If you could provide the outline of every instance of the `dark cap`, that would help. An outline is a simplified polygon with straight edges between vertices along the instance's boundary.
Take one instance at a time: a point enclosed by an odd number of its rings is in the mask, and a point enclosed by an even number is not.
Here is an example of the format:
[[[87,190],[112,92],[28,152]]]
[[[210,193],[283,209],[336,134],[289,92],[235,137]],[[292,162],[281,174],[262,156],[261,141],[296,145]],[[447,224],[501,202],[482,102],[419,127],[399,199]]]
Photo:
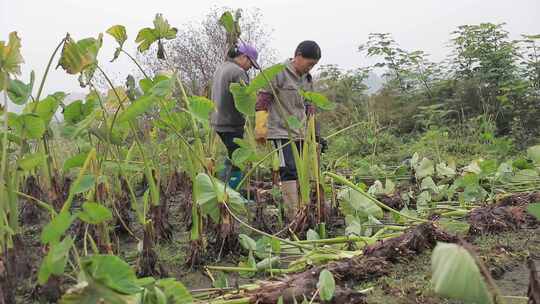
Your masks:
[[[297,47],[295,51],[295,56],[300,55],[305,58],[314,59],[319,60],[321,57],[321,50],[319,46],[315,41],[307,40],[302,42],[297,46]]]

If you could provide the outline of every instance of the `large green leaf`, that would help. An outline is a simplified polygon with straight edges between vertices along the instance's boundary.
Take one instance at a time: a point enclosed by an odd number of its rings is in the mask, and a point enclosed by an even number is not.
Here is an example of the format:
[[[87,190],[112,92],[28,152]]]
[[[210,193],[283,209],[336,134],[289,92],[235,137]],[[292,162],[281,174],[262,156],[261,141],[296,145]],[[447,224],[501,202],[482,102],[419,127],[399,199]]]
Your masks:
[[[17,162],[19,168],[25,171],[28,171],[33,169],[41,164],[43,164],[46,158],[46,155],[42,152],[36,152],[25,156]]]
[[[323,270],[322,270],[319,276],[319,280],[317,286],[319,288],[319,292],[320,296],[323,301],[329,301],[333,298],[335,290],[335,281],[333,276],[331,272],[325,269]]]
[[[67,236],[62,242],[55,244],[51,245],[47,254],[39,268],[38,277],[38,282],[41,284],[45,284],[48,280],[51,274],[59,275],[63,274],[66,266],[69,252],[74,242],[70,236]]]
[[[154,28],[144,28],[140,30],[136,38],[135,42],[139,44],[137,49],[141,52],[148,50],[151,45],[155,42],[161,39],[165,39],[169,40],[175,38],[177,33],[177,29],[172,27],[168,24],[167,20],[165,20],[161,14],[156,14],[154,21]]]
[[[250,83],[247,89],[247,94],[255,93],[261,89],[269,86],[268,81],[272,81],[276,76],[284,70],[286,66],[283,64],[276,64],[260,72]]]
[[[230,87],[230,91],[233,95],[235,106],[238,111],[246,116],[251,117],[255,115],[256,96],[255,92],[249,93],[247,87],[242,85],[238,83],[231,83]]]
[[[30,139],[38,139],[43,135],[46,130],[45,125],[42,119],[38,115],[34,114],[23,114],[16,117],[17,121],[15,125],[18,135],[25,138]]]
[[[73,194],[77,194],[85,192],[91,189],[95,184],[95,176],[90,174],[86,174],[88,175],[83,175],[81,180],[77,183],[75,183],[71,186],[70,190]]]
[[[80,122],[90,115],[95,108],[97,103],[96,99],[97,99],[96,93],[90,93],[87,97],[86,102],[79,100],[74,101],[65,107],[63,113],[65,121],[70,124],[75,124]]]
[[[352,189],[347,188],[340,191],[337,198],[341,201],[340,207],[345,215],[351,215],[356,216],[364,220],[367,220],[369,215],[373,216],[380,219],[383,217],[383,210],[378,206],[370,200],[363,195]]]
[[[214,110],[214,103],[210,100],[204,97],[200,96],[189,96],[190,111],[194,116],[198,120],[202,122],[208,122],[210,117],[210,113]]]
[[[239,241],[241,246],[245,249],[249,251],[256,251],[257,247],[257,245],[255,241],[250,237],[244,234],[240,234],[239,237]]]
[[[15,79],[11,79],[8,84],[7,93],[10,100],[17,105],[21,105],[27,102],[27,101],[31,95],[35,79],[35,74],[33,70],[30,75],[30,83],[26,84],[19,80]]]
[[[431,159],[423,158],[415,167],[414,165],[415,174],[417,179],[420,180],[428,176],[432,176],[435,172],[435,168],[434,163]]]
[[[80,40],[76,43],[69,35],[66,39],[58,65],[62,67],[68,74],[78,74],[90,66],[96,63],[97,58],[97,54],[102,45],[102,34],[100,34],[98,38],[88,38]]]
[[[69,158],[64,162],[63,167],[63,171],[67,171],[73,168],[81,167],[84,163],[88,155],[88,152],[83,152]]]
[[[29,113],[34,112],[41,118],[46,126],[50,123],[59,106],[60,102],[54,95],[50,95],[42,100],[36,103],[37,102],[28,103],[24,110],[25,113]]]
[[[536,145],[527,149],[527,155],[529,159],[533,160],[533,161],[536,165],[540,166],[540,145]]]
[[[336,105],[332,102],[324,95],[319,93],[307,91],[300,91],[300,94],[308,101],[322,110],[332,110],[334,109]]]
[[[145,95],[134,101],[132,104],[131,104],[123,111],[119,115],[117,120],[119,123],[126,122],[132,120],[136,118],[150,109],[154,103],[154,97]]]
[[[20,52],[21,48],[21,41],[16,32],[10,32],[7,44],[3,41],[0,41],[0,79],[7,79],[10,74],[18,76],[22,73],[20,67],[24,60]],[[0,92],[4,87],[4,80],[0,84]]]
[[[140,292],[141,288],[137,284],[137,278],[132,268],[125,262],[118,257],[113,255],[95,255],[82,260],[82,268],[86,275],[90,276],[92,279],[106,286],[111,289],[124,294],[134,294]]]
[[[99,224],[112,219],[112,212],[107,208],[101,204],[93,202],[85,202],[82,206],[83,211],[77,214],[80,219],[85,222],[91,224]]]
[[[467,250],[457,244],[438,243],[433,251],[432,258],[432,283],[435,291],[442,296],[463,301],[467,303],[487,304],[492,303],[491,298],[483,278],[473,258]]]
[[[94,281],[90,280],[91,282],[83,281],[68,290],[59,301],[59,304],[94,304],[98,303],[117,304],[136,304],[140,303],[137,295],[125,295],[120,293]]]
[[[188,289],[181,283],[172,278],[168,278],[166,279],[161,279],[156,282],[156,286],[162,289],[167,299],[167,303],[174,304],[189,304],[193,303],[193,298],[190,293]]]
[[[121,25],[115,25],[106,30],[106,34],[107,33],[113,37],[119,45],[120,48],[122,48],[124,43],[127,39],[127,35],[125,26]]]
[[[53,244],[58,243],[61,237],[69,227],[75,218],[75,216],[71,215],[68,210],[60,213],[51,220],[43,229],[41,235],[41,241],[45,244],[51,243]]]
[[[194,186],[195,201],[201,208],[203,214],[210,216],[215,223],[219,222],[219,216],[220,214],[218,202],[218,197],[225,197],[223,190],[226,188],[223,182],[211,177],[204,173],[199,173],[196,178]],[[246,201],[240,194],[229,187],[227,187],[228,206],[235,212],[239,213],[244,211]],[[215,190],[213,186],[212,179],[216,186]]]
[[[227,11],[223,13],[219,20],[219,22],[225,29],[228,33],[231,33],[235,31],[235,22],[232,13],[228,11]]]

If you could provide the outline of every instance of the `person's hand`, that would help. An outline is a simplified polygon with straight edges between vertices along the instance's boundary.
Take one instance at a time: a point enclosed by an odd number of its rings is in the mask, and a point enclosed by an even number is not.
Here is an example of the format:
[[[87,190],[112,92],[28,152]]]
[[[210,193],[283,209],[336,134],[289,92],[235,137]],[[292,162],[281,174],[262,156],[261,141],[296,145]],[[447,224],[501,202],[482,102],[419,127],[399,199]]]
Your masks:
[[[306,114],[309,116],[315,115],[316,113],[316,107],[313,105],[308,103],[308,104],[305,105],[306,109]]]
[[[321,153],[325,153],[327,151],[328,147],[328,143],[326,139],[322,137],[318,137],[317,140],[320,146],[320,151]]]
[[[258,111],[256,112],[255,123],[255,138],[257,142],[258,143],[262,145],[266,144],[267,139],[268,127],[267,128],[268,115],[269,115],[267,111]]]

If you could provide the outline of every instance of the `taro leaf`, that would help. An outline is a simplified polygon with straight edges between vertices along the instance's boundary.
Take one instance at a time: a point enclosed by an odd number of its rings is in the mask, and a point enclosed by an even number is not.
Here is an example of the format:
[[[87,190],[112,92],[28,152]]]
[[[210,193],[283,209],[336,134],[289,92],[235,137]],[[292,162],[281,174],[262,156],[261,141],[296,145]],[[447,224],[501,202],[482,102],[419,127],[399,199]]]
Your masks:
[[[347,224],[346,230],[345,231],[346,235],[350,235],[363,236],[362,231],[363,229],[361,224],[359,220],[355,217],[351,215],[347,215],[345,219]]]
[[[440,163],[436,165],[436,168],[437,176],[442,178],[446,177],[450,177],[449,178],[456,176],[456,172],[455,168],[453,168],[444,163]]]
[[[231,83],[230,88],[230,92],[233,94],[235,106],[238,111],[246,116],[253,117],[255,114],[256,97],[255,93],[248,94],[247,87],[242,85],[238,83]]]
[[[154,84],[152,80],[147,78],[144,78],[139,81],[139,86],[145,94],[150,93],[150,91],[152,88]]]
[[[309,229],[307,232],[306,236],[307,240],[319,240],[320,238],[319,234],[315,231],[313,229]]]
[[[117,292],[101,284],[90,280],[90,282],[83,281],[68,290],[59,301],[59,304],[94,304],[98,303],[117,304],[130,304],[139,303],[139,295],[125,295]]]
[[[41,164],[43,164],[46,158],[45,154],[41,152],[35,152],[37,153],[30,154],[25,156],[17,162],[18,166],[18,168],[23,170],[24,171],[28,171],[33,169]]]
[[[127,35],[125,26],[121,25],[115,25],[108,28],[106,32],[110,35],[116,40],[120,47],[122,47],[124,43],[127,39]]]
[[[58,275],[62,275],[66,266],[69,252],[73,244],[73,239],[68,235],[63,241],[56,244],[51,245],[47,254],[39,268],[38,277],[38,284],[45,284],[48,280],[51,274]]]
[[[525,169],[516,172],[514,177],[511,180],[512,182],[517,183],[530,183],[538,179],[540,175],[538,171],[531,169]]]
[[[382,225],[382,223],[374,217],[371,214],[370,216],[369,214],[368,219],[364,224],[362,234],[363,236],[367,236],[368,237],[373,235]]]
[[[86,275],[90,276],[92,279],[118,292],[125,294],[134,294],[140,292],[141,288],[137,284],[137,278],[132,268],[125,262],[118,257],[113,255],[95,255],[87,258],[82,261],[82,268]]]
[[[31,113],[33,112],[39,116],[43,121],[46,126],[49,125],[52,118],[56,112],[58,108],[61,100],[57,98],[53,95],[49,95],[49,96],[42,100],[38,102],[34,102],[28,103],[23,112],[26,113]]]
[[[254,240],[250,237],[244,234],[240,234],[239,237],[239,241],[241,246],[245,249],[249,251],[254,251],[258,248],[255,247],[257,246],[255,240]]]
[[[465,172],[469,173],[480,174],[482,170],[481,169],[479,164],[479,160],[473,160],[470,164],[462,169]]]
[[[489,176],[495,174],[497,171],[498,165],[496,161],[494,160],[484,160],[480,162],[479,161],[479,166],[481,170],[481,171],[480,175],[483,177]]]
[[[64,162],[63,169],[65,171],[67,171],[73,168],[81,167],[84,163],[88,155],[88,152],[82,152],[68,159]]]
[[[162,289],[167,299],[167,303],[176,304],[189,304],[193,303],[193,298],[189,291],[184,285],[173,278],[168,278],[164,279],[156,281],[156,286]]]
[[[38,115],[34,114],[23,114],[17,117],[16,129],[19,135],[26,138],[31,139],[38,139],[43,135],[46,130],[45,125],[42,120]]]
[[[536,202],[538,203],[529,204],[528,208],[527,206],[527,210],[530,214],[534,215],[540,222],[540,202]]]
[[[152,44],[158,40],[157,36],[152,28],[146,27],[139,31],[135,40],[135,42],[139,44],[139,46],[137,46],[137,50],[139,50],[139,52],[144,52],[149,49]]]
[[[153,80],[155,84],[151,87],[150,92],[153,95],[160,97],[166,97],[172,94],[174,87],[175,82],[171,79],[165,76],[160,76],[162,77],[157,77]]]
[[[64,119],[67,123],[74,124],[82,120],[82,100],[76,100],[71,103],[64,108],[63,115],[64,115]]]
[[[65,121],[70,124],[75,124],[80,122],[90,115],[94,109],[96,105],[96,100],[97,98],[96,93],[90,93],[87,98],[85,103],[81,100],[74,101],[65,107],[63,113]]]
[[[167,21],[163,18],[161,14],[156,14],[154,21],[154,28],[145,28],[140,30],[136,38],[135,42],[139,44],[138,47],[138,52],[145,52],[155,42],[161,39],[166,39],[168,40],[176,38],[177,28],[171,28]]]
[[[473,258],[466,249],[456,244],[438,243],[433,251],[431,263],[432,267],[432,282],[435,292],[442,296],[470,303],[492,303],[490,294],[482,276]]]
[[[212,178],[216,185],[216,189],[214,189],[211,178],[206,173],[199,173],[196,178],[194,186],[195,197],[195,201],[201,208],[204,215],[210,216],[215,223],[219,223],[220,213],[218,202],[218,197],[225,197],[223,190],[225,187],[222,181]],[[238,213],[244,212],[245,199],[237,192],[227,187],[228,206],[232,209],[233,212]]]
[[[89,174],[91,175],[83,175],[79,183],[73,184],[70,189],[70,190],[73,194],[77,194],[85,192],[91,189],[95,184],[95,179],[94,175]]]
[[[225,29],[228,33],[233,33],[235,30],[235,24],[234,19],[231,13],[232,12],[227,11],[223,13],[219,20],[219,22]]]
[[[302,128],[303,126],[302,122],[295,116],[294,115],[290,115],[287,119],[287,123],[290,128],[294,130],[297,130]]]
[[[204,123],[208,122],[210,118],[210,114],[214,109],[214,103],[207,98],[200,96],[189,96],[190,111],[194,116],[198,120]]]
[[[156,14],[156,16],[153,22],[154,24],[154,30],[157,35],[159,39],[166,39],[170,40],[175,38],[177,33],[177,29],[173,27],[170,27],[170,26],[167,20],[163,18],[162,14]]]
[[[470,226],[471,225],[465,222],[452,219],[445,218],[441,218],[437,223],[439,225],[446,231],[453,233],[462,235],[466,235],[468,233]]]
[[[246,93],[248,94],[257,93],[261,89],[262,89],[268,86],[267,78],[270,82],[287,67],[283,64],[276,64],[262,71],[252,80],[247,88]]]
[[[127,35],[125,27],[122,25],[114,25],[109,28],[106,32],[107,33],[113,37],[117,42],[119,46],[115,52],[114,58],[111,61],[111,62],[118,58],[118,56],[123,45],[127,39]]]
[[[319,280],[317,286],[318,287],[320,292],[319,291],[320,296],[323,301],[329,301],[333,298],[335,290],[335,281],[333,276],[331,272],[325,269],[323,270],[322,270],[319,276]]]
[[[26,84],[19,80],[15,79],[11,79],[8,84],[7,93],[10,100],[14,103],[18,105],[22,105],[27,102],[31,95],[35,79],[35,74],[33,70],[30,75],[30,83]]]
[[[256,157],[256,155],[255,151],[251,148],[247,147],[247,148],[242,147],[235,149],[232,155],[232,161],[235,166],[242,167],[244,166],[245,162],[252,160]]]
[[[75,42],[71,37],[67,37],[63,47],[61,57],[58,64],[60,66],[69,74],[78,74],[90,66],[96,63],[97,54],[102,44],[102,34],[100,34],[98,39],[92,38],[88,38]]]
[[[21,46],[21,41],[16,32],[10,32],[7,44],[3,41],[0,41],[0,91],[7,88],[4,87],[5,83],[5,79],[7,79],[10,74],[17,76],[21,74],[20,65],[25,62],[20,52]]]
[[[432,176],[434,173],[434,163],[431,159],[423,158],[414,168],[416,177],[419,181],[420,180],[428,176]]]
[[[107,208],[101,204],[93,202],[85,202],[82,206],[83,211],[77,214],[80,219],[85,222],[91,224],[99,224],[112,219],[112,212]]]
[[[123,111],[119,115],[117,120],[119,123],[126,122],[133,120],[150,109],[154,102],[154,98],[151,96],[144,95],[132,103]]]
[[[326,96],[319,93],[306,91],[300,91],[300,93],[304,98],[305,99],[316,106],[322,110],[332,110],[335,108],[336,104],[330,101]]]
[[[527,157],[533,161],[536,165],[540,166],[540,145],[536,145],[527,149]]]
[[[352,189],[346,188],[339,192],[338,197],[341,203],[340,207],[345,215],[350,215],[357,216],[363,220],[367,220],[368,216],[371,215],[379,219],[383,217],[383,210],[378,206],[370,200],[363,195]]]
[[[432,178],[428,176],[422,180],[420,188],[422,190],[428,190],[432,193],[434,194],[438,194],[440,192],[440,188],[436,185]]]
[[[512,165],[514,168],[522,170],[523,169],[534,169],[534,165],[528,159],[524,158],[517,158],[519,159],[515,159],[512,163]]]
[[[69,227],[75,218],[76,217],[72,215],[67,211],[63,211],[53,218],[43,229],[41,233],[41,239],[42,243],[47,244],[49,243],[54,244],[58,243],[61,237],[64,233]]]
[[[214,282],[212,282],[212,287],[220,289],[228,288],[229,286],[228,278],[226,274],[223,272],[219,272],[214,276],[216,277]]]

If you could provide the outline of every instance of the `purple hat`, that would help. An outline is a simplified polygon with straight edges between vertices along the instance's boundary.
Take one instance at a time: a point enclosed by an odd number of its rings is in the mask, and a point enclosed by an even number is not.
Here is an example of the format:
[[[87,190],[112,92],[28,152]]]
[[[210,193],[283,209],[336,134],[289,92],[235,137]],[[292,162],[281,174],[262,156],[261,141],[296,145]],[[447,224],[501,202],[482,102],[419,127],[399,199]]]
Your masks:
[[[249,58],[253,65],[256,69],[260,69],[260,68],[257,62],[258,57],[258,53],[256,49],[252,45],[242,42],[238,44],[238,52],[243,54],[247,56]]]

